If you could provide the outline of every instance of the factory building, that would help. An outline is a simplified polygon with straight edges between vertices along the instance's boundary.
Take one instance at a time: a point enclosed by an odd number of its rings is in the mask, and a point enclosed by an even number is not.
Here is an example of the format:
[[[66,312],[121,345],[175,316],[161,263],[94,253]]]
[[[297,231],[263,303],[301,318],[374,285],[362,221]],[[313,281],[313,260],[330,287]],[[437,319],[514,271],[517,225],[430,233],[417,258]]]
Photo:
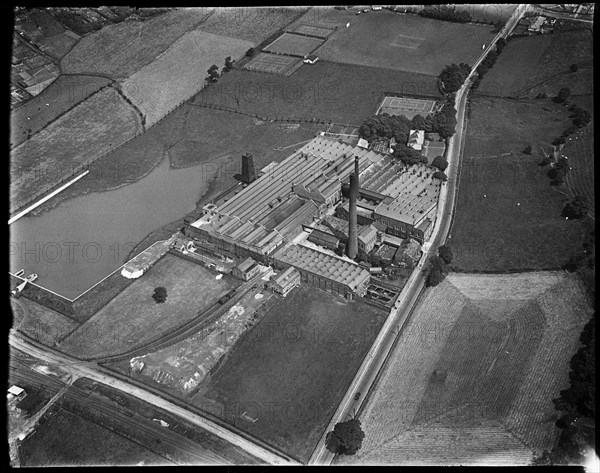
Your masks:
[[[333,209],[342,214],[338,204],[350,193],[349,178],[352,173],[356,178],[356,247],[367,252],[374,244],[378,230],[384,230],[401,237],[412,236],[420,241],[426,239],[431,230],[439,191],[439,180],[432,180],[433,171],[425,165],[415,167],[417,174],[395,159],[358,146],[353,146],[320,135],[279,163],[272,163],[261,170],[257,179],[244,186],[240,185],[205,206],[200,218],[185,221],[184,234],[199,246],[215,253],[233,257],[252,258],[257,262],[275,266],[296,267],[305,281],[343,295],[350,293],[361,294],[370,274],[348,260],[296,245],[304,255],[304,259],[282,258],[282,248],[289,248],[294,239],[303,232],[303,227],[311,227]],[[325,236],[314,231],[309,239],[327,248],[337,247],[336,235]],[[247,181],[252,180],[254,172],[249,155],[244,156]],[[348,221],[350,212],[349,201],[346,206]],[[359,229],[357,225],[366,225],[367,229]],[[327,269],[328,265],[336,270],[332,272]]]
[[[299,285],[301,281],[301,275],[292,265],[284,271],[277,275],[272,277],[267,286],[276,293],[284,297],[293,289]]]

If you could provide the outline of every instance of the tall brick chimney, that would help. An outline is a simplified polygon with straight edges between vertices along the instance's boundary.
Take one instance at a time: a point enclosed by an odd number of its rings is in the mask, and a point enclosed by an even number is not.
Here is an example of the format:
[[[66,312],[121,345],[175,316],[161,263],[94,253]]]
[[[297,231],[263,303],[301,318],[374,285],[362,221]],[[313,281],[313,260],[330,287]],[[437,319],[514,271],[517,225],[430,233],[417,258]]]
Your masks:
[[[350,176],[350,190],[349,213],[349,228],[348,235],[347,256],[352,259],[354,259],[358,252],[357,229],[357,204],[356,204],[358,193],[358,174],[352,173]]]
[[[246,183],[250,183],[256,180],[256,175],[254,163],[252,154],[248,153],[242,155],[242,169],[241,178],[242,182]]]

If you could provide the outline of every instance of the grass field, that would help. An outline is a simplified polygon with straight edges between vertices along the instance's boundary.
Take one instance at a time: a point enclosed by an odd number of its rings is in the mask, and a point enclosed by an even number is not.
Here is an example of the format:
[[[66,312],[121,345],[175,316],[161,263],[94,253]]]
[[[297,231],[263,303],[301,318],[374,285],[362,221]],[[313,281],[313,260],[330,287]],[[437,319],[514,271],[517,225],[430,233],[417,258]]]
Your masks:
[[[250,42],[199,31],[190,31],[183,36],[158,58],[126,79],[122,84],[122,89],[124,93],[141,111],[145,117],[147,126],[153,125],[182,102],[189,99],[203,87],[208,68],[214,64],[222,67],[226,56],[230,56],[235,60],[242,56],[247,49],[252,46]],[[167,81],[169,86],[165,87]]]
[[[38,304],[23,297],[19,299],[11,299],[11,303],[13,319],[13,328],[21,331],[28,336],[45,344],[51,346],[79,326],[79,323],[57,312]]]
[[[45,187],[58,183],[62,178],[67,176],[80,164],[94,159],[108,152],[136,134],[141,128],[141,121],[139,116],[114,88],[106,87],[78,105],[42,130],[30,139],[12,150],[10,162],[11,192],[11,211],[21,205]]]
[[[20,445],[19,452],[21,466],[32,467],[63,466],[98,466],[135,465],[141,462],[148,465],[167,465],[171,462],[136,443],[108,429],[64,409],[60,409]]]
[[[326,28],[315,26],[303,24],[298,24],[300,25],[295,26],[291,32],[313,36],[316,36],[325,39],[331,35],[335,30],[330,28]]]
[[[61,350],[78,357],[91,358],[122,353],[153,340],[192,319],[211,305],[226,291],[238,286],[239,282],[228,276],[216,281],[214,274],[200,265],[188,261],[171,254],[167,254],[139,279],[125,289],[98,312],[83,324],[61,343]],[[165,287],[168,294],[166,303],[158,304],[151,297],[155,288],[160,286]]]
[[[471,65],[481,54],[482,45],[489,42],[493,37],[491,27],[471,24],[460,24],[429,19],[410,14],[396,14],[386,11],[381,11],[357,16],[350,21],[350,27],[342,28],[329,38],[325,44],[316,51],[320,59],[369,66],[375,66],[437,76],[447,64],[465,62]]]
[[[565,180],[569,192],[573,198],[577,195],[582,195],[586,197],[589,205],[589,214],[595,221],[594,162],[594,134],[593,123],[590,123],[587,127],[568,139],[561,153],[569,159],[572,169],[567,175]]]
[[[193,102],[210,103],[233,108],[271,118],[277,117],[317,119],[360,126],[365,119],[376,112],[385,92],[413,95],[440,97],[435,77],[404,72],[320,61],[313,65],[303,65],[290,78],[271,74],[258,74],[240,70],[234,70],[221,77],[218,83],[208,86],[194,98]]]
[[[540,146],[548,152],[552,150],[550,142],[569,125],[568,115],[563,107],[550,101],[514,102],[502,99],[472,99],[465,147],[460,170],[456,213],[449,242],[454,252],[453,267],[461,271],[496,271],[557,268],[565,264],[583,241],[584,231],[582,221],[567,221],[560,216],[566,196],[550,186],[546,169],[537,166],[543,157]],[[529,144],[535,149],[530,157],[521,152]]]
[[[128,21],[106,26],[100,30],[85,36],[79,42],[61,61],[61,69],[63,73],[78,74],[93,74],[104,75],[114,78],[126,78],[151,62],[168,48],[187,31],[194,28],[211,14],[211,9],[205,8],[178,8],[144,22]]]
[[[52,36],[40,38],[37,42],[43,51],[60,61],[77,43],[79,40],[62,32]]]
[[[291,22],[306,11],[306,7],[254,7],[248,8],[239,6],[234,8],[218,7],[213,14],[200,25],[197,29],[207,32],[248,41],[256,45],[260,43]]]
[[[323,39],[316,38],[293,34],[294,33],[285,33],[273,42],[265,47],[265,51],[281,54],[287,54],[295,56],[306,56],[312,52],[324,42]]]
[[[234,352],[215,374],[208,384],[206,392],[193,397],[194,404],[201,406],[214,405],[216,414],[240,428],[270,443],[302,461],[307,461],[388,313],[359,301],[350,302],[316,288],[302,285],[264,315],[260,322],[237,344]]]
[[[590,62],[593,58],[592,43],[592,34],[588,31],[577,31],[512,39],[505,48],[495,64],[482,80],[477,92],[485,95],[520,97],[534,97],[539,93],[543,92],[550,96],[554,96],[562,86],[569,86],[573,93],[590,93],[593,87],[592,66]],[[580,70],[575,73],[569,72],[569,66],[574,63],[581,64]]]
[[[28,130],[35,134],[59,116],[110,82],[108,78],[93,76],[61,76],[40,94],[11,112],[11,147],[17,145],[26,140]]]
[[[528,464],[534,455],[553,445],[557,429],[554,424],[558,416],[551,401],[568,383],[568,360],[577,348],[579,333],[591,314],[581,282],[576,276],[561,271],[503,275],[450,274],[437,288],[427,290],[418,303],[408,325],[404,328],[376,387],[359,417],[366,433],[362,448],[356,456],[337,459],[341,464],[390,464],[491,465]]]

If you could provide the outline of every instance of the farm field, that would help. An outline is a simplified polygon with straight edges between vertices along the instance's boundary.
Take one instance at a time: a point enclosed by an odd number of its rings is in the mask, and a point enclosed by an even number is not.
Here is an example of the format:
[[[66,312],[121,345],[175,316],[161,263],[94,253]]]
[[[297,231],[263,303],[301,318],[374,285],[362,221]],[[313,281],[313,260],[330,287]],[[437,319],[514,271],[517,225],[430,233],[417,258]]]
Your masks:
[[[342,28],[329,38],[326,43],[315,52],[324,60],[393,69],[437,76],[447,64],[465,62],[471,65],[481,54],[481,46],[493,39],[492,28],[488,25],[460,24],[430,19],[410,14],[397,14],[386,11],[378,11],[353,17],[349,28]]]
[[[285,33],[273,42],[266,46],[264,50],[270,52],[280,54],[285,54],[304,57],[312,52],[325,41],[322,39],[316,38],[293,34],[294,33]]]
[[[43,92],[16,109],[11,111],[11,146],[15,146],[26,140],[27,130],[34,134],[41,130],[51,122],[98,90],[110,83],[109,79],[96,76],[67,76],[61,75],[49,86]]]
[[[528,97],[532,98],[542,92],[553,97],[564,84],[572,87],[572,94],[592,93],[593,84],[591,59],[593,59],[592,42],[592,33],[588,31],[568,32],[511,39],[494,65],[484,77],[476,93],[495,96]],[[574,63],[579,64],[580,68],[576,73],[569,72],[569,66]]]
[[[250,42],[199,31],[190,31],[177,40],[171,47],[155,60],[126,79],[122,84],[123,93],[138,107],[145,118],[146,127],[152,126],[182,102],[187,100],[203,88],[207,69],[214,64],[221,67],[226,57],[230,56],[235,60],[242,56],[249,47],[253,46]],[[164,86],[168,81],[169,87]]]
[[[73,330],[77,328],[80,324],[72,319],[28,299],[22,296],[19,300],[11,298],[11,304],[13,319],[13,328],[38,341],[49,346],[52,346]]]
[[[569,172],[565,178],[566,185],[569,192],[572,197],[582,195],[586,197],[589,205],[589,214],[595,221],[594,162],[594,127],[593,122],[582,130],[569,138],[560,153],[567,157],[573,169]]]
[[[579,344],[579,333],[593,312],[585,297],[583,285],[577,276],[563,272],[539,272],[505,275],[450,274],[438,287],[427,289],[420,299],[410,320],[404,328],[375,388],[359,416],[365,433],[362,449],[353,457],[339,457],[337,464],[411,464],[454,465],[527,465],[536,454],[553,445],[557,431],[554,423],[559,416],[552,403],[553,398],[568,385],[569,360]]]
[[[11,187],[10,191],[11,205],[10,210],[13,211],[44,188],[48,188],[58,183],[62,178],[67,176],[80,164],[97,158],[131,138],[142,129],[141,120],[138,114],[115,89],[109,86],[96,93],[50,124],[27,141],[11,150]]]
[[[467,137],[460,170],[456,213],[452,228],[450,244],[454,253],[453,267],[458,271],[496,271],[561,268],[581,245],[585,232],[582,221],[566,220],[560,216],[566,196],[552,187],[546,169],[537,166],[543,157],[540,146],[548,153],[552,150],[550,142],[569,126],[570,121],[564,107],[549,101],[514,102],[503,99],[485,99],[480,97],[471,101],[471,111],[467,129]],[[533,155],[526,155],[521,152],[528,144],[533,147]]]
[[[212,84],[204,89],[191,100],[192,103],[209,103],[271,118],[308,119],[316,118],[330,122],[349,124],[360,126],[365,119],[376,112],[386,91],[409,95],[423,95],[438,98],[440,94],[434,77],[406,72],[320,61],[312,65],[303,65],[291,77],[284,77],[272,74],[262,74],[239,70],[234,70],[221,77],[218,83]]]
[[[235,350],[223,365],[214,373],[206,386],[191,401],[203,409],[211,408],[212,412],[224,420],[280,449],[303,462],[307,461],[388,313],[360,301],[348,301],[324,291],[303,284],[270,309],[250,332],[237,343]]]
[[[31,467],[62,466],[86,466],[135,465],[141,463],[149,465],[167,465],[172,463],[142,446],[108,429],[64,409],[60,409],[54,415],[36,429],[35,433],[27,438],[19,448],[19,456],[22,466]]]
[[[215,8],[214,13],[199,25],[197,29],[210,33],[216,34],[251,42],[254,47],[294,20],[306,11],[306,7],[253,7],[249,8],[241,7],[230,8],[224,7]]]
[[[215,274],[201,266],[169,253],[167,253],[150,268],[141,278],[137,279],[88,320],[61,342],[60,349],[70,354],[87,359],[119,354],[149,342],[192,319],[212,305],[225,292],[238,286],[238,281],[226,275],[221,279],[215,279]],[[158,305],[151,297],[155,288],[160,286],[165,287],[168,293],[166,302]]]
[[[302,24],[311,27],[322,28],[332,30],[345,26],[348,22],[353,20],[356,18],[355,13],[352,9],[342,10],[335,10],[334,8],[325,6],[313,6],[295,21],[288,26],[287,31],[296,31]]]
[[[126,78],[151,62],[168,48],[187,31],[196,27],[212,13],[212,9],[206,8],[177,8],[146,21],[127,21],[106,26],[99,30],[83,37],[79,42],[61,61],[61,69],[63,73],[76,74],[91,74],[104,75],[113,78]]]

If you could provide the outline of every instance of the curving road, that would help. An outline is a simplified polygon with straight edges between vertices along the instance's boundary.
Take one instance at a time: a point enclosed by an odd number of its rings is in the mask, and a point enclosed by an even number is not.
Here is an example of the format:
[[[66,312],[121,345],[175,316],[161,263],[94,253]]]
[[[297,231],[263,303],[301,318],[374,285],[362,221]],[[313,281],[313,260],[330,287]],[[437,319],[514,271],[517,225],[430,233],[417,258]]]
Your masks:
[[[331,431],[338,422],[344,421],[357,413],[360,409],[366,394],[372,387],[393,346],[395,341],[409,317],[414,306],[425,285],[425,270],[431,257],[437,253],[437,248],[448,238],[454,213],[457,190],[460,158],[464,144],[466,103],[472,78],[476,69],[499,38],[508,36],[530,6],[526,4],[519,4],[511,17],[472,67],[472,71],[461,88],[456,94],[457,125],[455,135],[449,140],[447,156],[448,166],[447,170],[448,180],[441,188],[435,226],[430,240],[423,245],[423,256],[402,290],[378,335],[318,444],[310,459],[308,464],[330,465],[336,456],[325,448],[325,439],[327,432]],[[358,392],[359,400],[354,399]]]

